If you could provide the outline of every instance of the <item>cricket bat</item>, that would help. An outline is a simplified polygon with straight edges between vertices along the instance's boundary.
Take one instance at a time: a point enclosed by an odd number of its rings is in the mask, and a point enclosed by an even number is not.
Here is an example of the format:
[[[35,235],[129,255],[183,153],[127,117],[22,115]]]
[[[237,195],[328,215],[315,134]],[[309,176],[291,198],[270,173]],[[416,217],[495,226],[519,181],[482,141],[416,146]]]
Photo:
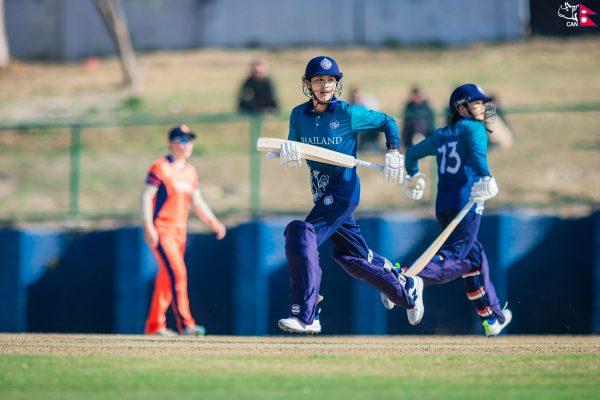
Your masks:
[[[416,276],[431,260],[439,250],[447,239],[477,201],[470,200],[456,216],[452,220],[430,246],[426,250],[410,267],[405,273],[405,275]]]
[[[382,165],[361,160],[349,155],[313,145],[297,142],[302,156],[302,158],[323,163],[335,165],[350,168],[357,166],[372,168],[381,171],[385,170],[383,165]],[[267,152],[267,156],[278,157],[281,146],[287,140],[277,138],[259,137],[257,143],[257,150],[261,152]]]

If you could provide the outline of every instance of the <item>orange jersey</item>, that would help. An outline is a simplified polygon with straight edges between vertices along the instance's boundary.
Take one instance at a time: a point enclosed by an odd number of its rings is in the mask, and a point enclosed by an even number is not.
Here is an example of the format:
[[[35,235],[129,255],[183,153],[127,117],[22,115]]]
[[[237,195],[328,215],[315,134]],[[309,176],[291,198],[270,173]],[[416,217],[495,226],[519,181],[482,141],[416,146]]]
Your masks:
[[[154,199],[154,205],[153,220],[156,227],[186,227],[189,214],[189,207],[192,196],[192,192],[198,187],[198,177],[196,169],[190,164],[186,163],[183,169],[179,170],[175,166],[171,156],[166,156],[154,162],[147,175],[146,183],[158,187],[158,191]]]

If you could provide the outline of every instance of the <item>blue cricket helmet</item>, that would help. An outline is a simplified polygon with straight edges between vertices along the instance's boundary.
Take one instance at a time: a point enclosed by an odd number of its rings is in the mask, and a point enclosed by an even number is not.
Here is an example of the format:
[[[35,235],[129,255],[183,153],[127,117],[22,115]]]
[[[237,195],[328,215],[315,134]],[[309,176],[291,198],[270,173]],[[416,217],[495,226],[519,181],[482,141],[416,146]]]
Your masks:
[[[319,56],[314,58],[309,61],[306,67],[305,72],[303,79],[310,80],[314,76],[326,75],[330,75],[336,77],[338,81],[342,79],[343,73],[339,69],[337,62],[333,58],[325,56]]]
[[[342,80],[343,74],[339,69],[337,62],[333,58],[325,56],[319,56],[310,60],[307,65],[304,74],[301,79],[303,93],[308,97],[317,101],[318,103],[323,104],[329,103],[333,101],[335,97],[332,97],[330,101],[324,102],[317,99],[314,95],[309,82],[312,77],[325,75],[334,76],[336,79],[336,83],[334,91],[334,94],[341,95],[343,85]]]
[[[455,111],[459,105],[479,100],[481,100],[485,103],[493,100],[493,97],[486,95],[481,87],[475,84],[469,83],[458,86],[453,92],[450,97],[449,102],[449,107],[451,111]]]

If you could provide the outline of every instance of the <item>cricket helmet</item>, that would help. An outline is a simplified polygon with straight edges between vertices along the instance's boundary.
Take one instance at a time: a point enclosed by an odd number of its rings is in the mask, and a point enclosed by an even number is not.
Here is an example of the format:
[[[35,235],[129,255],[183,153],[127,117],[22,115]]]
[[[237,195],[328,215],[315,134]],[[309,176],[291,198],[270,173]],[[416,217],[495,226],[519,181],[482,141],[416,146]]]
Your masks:
[[[456,121],[458,114],[458,108],[461,104],[466,106],[471,102],[481,100],[484,104],[483,122],[487,131],[491,133],[493,124],[494,124],[496,112],[496,107],[492,100],[494,100],[493,96],[486,95],[481,87],[475,84],[468,83],[459,86],[452,92],[449,101],[450,112],[452,116],[452,120]],[[469,109],[468,113],[471,118],[475,118]]]
[[[479,100],[481,100],[485,103],[493,100],[493,97],[487,96],[481,87],[475,84],[469,83],[458,86],[453,92],[450,97],[449,102],[449,108],[453,113],[460,105]]]
[[[342,79],[343,73],[339,69],[337,62],[333,58],[325,56],[319,56],[310,60],[307,65],[304,74],[303,79],[310,80],[313,76],[328,75],[335,76],[338,81]]]
[[[310,60],[307,65],[304,74],[301,79],[302,81],[303,92],[307,97],[314,98],[309,82],[312,77],[326,75],[335,77],[337,81],[334,91],[338,96],[341,95],[343,74],[339,69],[337,62],[333,58],[325,56],[319,56]]]

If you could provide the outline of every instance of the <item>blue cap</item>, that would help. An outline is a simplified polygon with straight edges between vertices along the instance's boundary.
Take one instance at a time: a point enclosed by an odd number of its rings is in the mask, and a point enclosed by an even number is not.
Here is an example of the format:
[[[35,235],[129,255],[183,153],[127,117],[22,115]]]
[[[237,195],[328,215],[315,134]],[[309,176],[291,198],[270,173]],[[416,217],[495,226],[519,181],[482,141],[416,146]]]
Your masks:
[[[319,56],[314,58],[309,61],[306,67],[305,73],[303,78],[309,81],[312,77],[317,76],[328,75],[336,77],[338,81],[343,77],[343,73],[339,69],[338,65],[334,59],[330,57],[323,56]]]
[[[458,86],[452,93],[449,100],[449,106],[450,110],[454,111],[461,104],[481,100],[485,103],[493,100],[493,97],[486,95],[481,87],[475,84],[469,83]]]
[[[184,138],[188,141],[192,140],[196,138],[196,134],[190,130],[188,126],[186,125],[180,125],[178,126],[173,128],[169,131],[168,135],[169,141],[172,141],[178,139]]]

